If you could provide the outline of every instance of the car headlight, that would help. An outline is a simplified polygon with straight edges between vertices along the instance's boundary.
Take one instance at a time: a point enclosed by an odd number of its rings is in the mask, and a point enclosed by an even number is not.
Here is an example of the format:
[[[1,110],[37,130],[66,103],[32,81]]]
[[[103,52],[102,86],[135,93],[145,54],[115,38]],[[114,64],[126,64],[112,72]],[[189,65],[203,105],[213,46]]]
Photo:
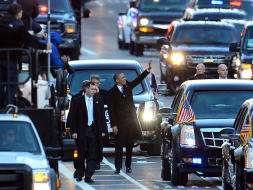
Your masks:
[[[146,103],[145,101],[145,106],[143,116],[143,120],[146,121],[150,121],[156,118],[157,117],[156,106],[155,102],[151,101],[147,101]]]
[[[37,190],[50,190],[51,188],[50,179],[49,170],[47,169],[39,169],[37,170],[33,170],[33,184],[34,188],[32,189]]]
[[[241,67],[241,73],[240,74],[242,79],[249,79],[249,81],[252,77],[252,73],[251,64],[242,64]]]
[[[195,136],[194,129],[193,125],[184,125],[181,130],[181,131],[180,145],[183,147],[193,147],[191,148],[195,147]]]
[[[253,169],[253,148],[248,148],[245,155],[245,168]]]
[[[68,33],[72,33],[76,32],[76,25],[74,24],[65,24],[65,31]]]
[[[144,26],[150,24],[150,20],[145,18],[141,18],[139,22],[141,26],[142,25]]]
[[[180,53],[174,53],[173,55],[172,53],[171,60],[173,65],[179,65],[184,64],[184,56]]]

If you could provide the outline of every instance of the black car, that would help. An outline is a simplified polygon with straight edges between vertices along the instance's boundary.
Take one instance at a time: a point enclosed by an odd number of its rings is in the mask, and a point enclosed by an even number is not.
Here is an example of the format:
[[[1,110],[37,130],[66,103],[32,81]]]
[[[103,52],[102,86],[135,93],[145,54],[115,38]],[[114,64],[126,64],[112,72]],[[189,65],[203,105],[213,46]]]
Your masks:
[[[252,127],[252,123],[253,99],[248,99],[250,100],[245,101],[241,107],[238,113],[232,130],[224,130],[222,136],[228,139],[222,146],[223,167],[222,172],[222,185],[224,190],[240,190],[253,189],[253,164],[252,166],[253,160]],[[250,131],[251,139],[249,134],[245,134],[246,131]],[[244,143],[242,139],[246,141]]]
[[[242,35],[242,33],[244,26],[247,22],[247,20],[243,20],[227,19],[221,19],[221,21],[223,21],[231,23],[235,26],[237,33],[237,41],[240,41],[240,39]]]
[[[243,11],[236,9],[231,9],[213,8],[204,8],[202,9],[186,9],[186,10],[183,17],[185,19],[203,19],[201,20],[208,19],[217,19],[215,20],[221,19],[242,20],[246,20],[247,18],[247,14]]]
[[[71,99],[71,96],[80,92],[83,80],[90,80],[91,76],[95,75],[100,77],[100,88],[108,91],[115,85],[115,81],[113,79],[113,75],[118,72],[123,72],[127,79],[130,81],[134,80],[137,76],[143,72],[143,70],[141,66],[138,62],[130,60],[84,60],[80,61],[75,61],[69,62],[75,71],[74,74],[68,75],[68,83],[70,90],[69,99]],[[135,146],[140,145],[142,150],[147,150],[150,155],[160,155],[161,140],[160,133],[160,120],[157,119],[157,111],[162,107],[162,103],[157,101],[152,90],[147,77],[142,82],[133,89],[134,101],[136,109],[136,113],[138,116],[142,129],[143,133],[144,141],[135,141]],[[110,146],[114,146],[114,138],[110,124],[108,112],[106,104],[105,107],[105,113],[107,121],[108,130],[110,133],[109,139],[110,141]]]
[[[242,31],[239,43],[231,43],[230,46],[230,51],[233,52],[238,52],[237,54],[237,58],[236,65],[239,72],[238,78],[251,80],[253,76],[252,75],[253,52],[253,23],[252,21],[248,21],[244,26],[243,30]]]
[[[177,92],[170,108],[162,108],[158,113],[168,118],[161,124],[162,130],[162,151],[161,156],[162,166],[161,177],[165,180],[171,180],[173,185],[186,185],[188,181],[188,174],[193,173],[205,177],[217,177],[221,176],[222,168],[222,151],[221,147],[225,140],[226,139],[220,137],[220,133],[224,128],[229,129],[233,128],[234,121],[242,103],[253,95],[253,82],[249,81],[228,79],[224,80],[220,79],[208,79],[204,80],[193,80],[187,81],[182,84]],[[195,115],[195,121],[189,124],[179,124],[177,120],[178,111],[183,99],[184,94],[185,95]]]
[[[136,0],[136,9],[138,9],[138,14],[135,15],[136,19],[133,19],[131,27],[130,39],[130,43],[129,47],[130,53],[138,56],[143,54],[144,46],[147,48],[152,47],[157,48],[156,40],[162,37],[166,34],[169,25],[173,20],[178,19],[182,17],[187,5],[188,1],[186,0],[176,0],[178,1],[170,0]],[[134,7],[132,2],[130,7]]]
[[[57,32],[62,36],[63,40],[59,47],[59,53],[62,55],[69,55],[72,61],[73,60],[77,60],[79,59],[81,44],[81,31],[80,27],[77,22],[77,20],[75,16],[75,12],[73,10],[69,1],[70,0],[54,0],[52,1],[51,2],[51,14],[50,18],[51,24],[51,31]],[[42,27],[46,32],[47,30],[47,9],[48,11],[47,2],[49,0],[38,0],[40,11],[41,11],[39,15],[36,19],[37,23],[38,21]]]
[[[238,9],[244,11],[247,15],[247,20],[249,20],[253,19],[253,14],[252,9],[253,7],[252,0],[245,0],[241,1],[233,0],[190,0],[188,5],[187,10],[189,9],[210,8],[221,8],[234,9]]]
[[[206,66],[206,73],[209,77],[218,78],[217,68],[219,64],[226,64],[228,68],[228,77],[232,79],[237,72],[235,69],[236,60],[235,53],[229,51],[229,46],[231,42],[235,42],[237,39],[237,33],[233,24],[225,22],[204,20],[185,20],[181,19],[172,22],[166,35],[167,39],[162,39],[158,40],[159,45],[165,44],[161,47],[160,56],[160,63],[161,81],[166,83],[170,88],[177,87],[188,78],[196,73],[196,68],[197,64],[202,63]]]

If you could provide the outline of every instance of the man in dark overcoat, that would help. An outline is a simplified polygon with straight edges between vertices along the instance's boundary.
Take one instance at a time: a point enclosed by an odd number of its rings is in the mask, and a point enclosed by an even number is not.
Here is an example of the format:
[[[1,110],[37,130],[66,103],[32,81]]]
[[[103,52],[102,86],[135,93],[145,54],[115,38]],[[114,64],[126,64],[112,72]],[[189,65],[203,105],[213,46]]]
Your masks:
[[[116,83],[108,92],[108,107],[110,122],[113,132],[115,136],[115,173],[119,173],[122,166],[123,147],[126,147],[126,159],[125,164],[126,168],[126,172],[130,173],[132,171],[131,167],[132,157],[132,151],[134,143],[134,139],[143,139],[141,126],[137,117],[133,98],[132,89],[138,85],[150,72],[152,59],[149,63],[149,68],[131,82],[127,81],[123,73],[116,73],[114,76],[114,80]]]
[[[87,82],[85,86],[86,91],[83,96],[75,98],[72,103],[71,127],[72,138],[76,140],[76,147],[78,152],[78,156],[76,162],[77,177],[76,178],[77,182],[82,180],[82,175],[85,170],[85,182],[90,183],[94,182],[91,178],[95,171],[98,161],[101,162],[103,158],[102,154],[103,142],[102,136],[106,135],[104,131],[104,107],[102,99],[94,95],[96,88],[95,84],[91,82]],[[86,158],[86,170],[83,163]]]

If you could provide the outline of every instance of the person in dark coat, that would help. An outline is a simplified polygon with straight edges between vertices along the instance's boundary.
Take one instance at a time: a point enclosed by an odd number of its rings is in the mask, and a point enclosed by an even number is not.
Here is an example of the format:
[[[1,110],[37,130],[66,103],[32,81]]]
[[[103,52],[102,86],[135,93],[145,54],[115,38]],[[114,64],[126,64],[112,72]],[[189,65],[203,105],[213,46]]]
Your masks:
[[[31,30],[34,28],[31,29],[30,26],[30,21],[31,17],[32,19],[36,18],[39,14],[40,13],[39,10],[38,0],[18,0],[17,3],[21,5],[23,9],[23,14],[21,19],[24,24],[27,30]]]
[[[88,82],[85,86],[85,91],[84,96],[78,97],[73,100],[72,106],[71,127],[71,131],[73,139],[75,139],[77,151],[78,151],[78,156],[76,162],[77,177],[76,180],[81,182],[82,178],[82,175],[85,169],[85,182],[90,183],[95,182],[91,178],[95,171],[98,161],[101,162],[103,158],[102,150],[103,146],[103,141],[102,136],[105,135],[103,123],[104,113],[104,108],[103,103],[101,98],[94,96],[96,88],[94,83]],[[85,159],[86,161],[86,169],[82,166]]]
[[[119,173],[122,166],[123,147],[126,147],[126,161],[125,159],[126,172],[130,173],[132,171],[131,167],[132,157],[132,151],[135,139],[143,139],[141,126],[137,117],[136,113],[136,109],[134,103],[132,89],[142,82],[142,81],[150,72],[152,59],[149,63],[149,68],[131,82],[127,81],[123,73],[118,73],[114,74],[114,80],[116,83],[108,92],[107,99],[108,97],[108,107],[110,122],[113,132],[115,136],[115,173]]]
[[[192,80],[207,79],[211,79],[211,77],[207,76],[205,73],[205,65],[201,63],[197,65],[196,68],[196,74],[193,76],[188,78],[187,80]]]
[[[31,47],[38,49],[47,49],[47,50],[51,49],[52,45],[51,43],[46,43],[48,44],[41,43],[35,38],[31,35],[29,33],[20,20],[22,16],[22,7],[18,4],[12,4],[9,8],[7,13],[0,19],[0,48],[21,48],[24,44]],[[21,51],[11,52],[10,53],[10,58],[9,62],[10,72],[9,74],[10,78],[10,82],[17,83],[18,81],[18,70],[19,70],[18,66],[21,55]],[[4,85],[0,85],[0,107],[5,107],[9,103],[13,103],[15,93],[17,92],[18,86],[17,84],[11,84],[10,87],[10,102],[7,101],[8,97],[4,92]],[[8,79],[7,73],[7,68],[8,64],[6,52],[1,51],[0,54],[0,83],[6,82]]]

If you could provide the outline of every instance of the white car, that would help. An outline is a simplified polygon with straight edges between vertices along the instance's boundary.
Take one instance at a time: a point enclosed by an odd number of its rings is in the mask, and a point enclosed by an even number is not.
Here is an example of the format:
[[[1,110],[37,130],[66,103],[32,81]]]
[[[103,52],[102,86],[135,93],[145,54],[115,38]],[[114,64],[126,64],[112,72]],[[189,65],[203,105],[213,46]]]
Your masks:
[[[34,189],[53,190],[57,190],[57,180],[55,171],[50,167],[39,136],[34,125],[30,119],[30,118],[24,115],[20,115],[16,114],[0,114],[0,129],[1,133],[0,138],[0,184],[3,189],[21,189],[30,190]]]

